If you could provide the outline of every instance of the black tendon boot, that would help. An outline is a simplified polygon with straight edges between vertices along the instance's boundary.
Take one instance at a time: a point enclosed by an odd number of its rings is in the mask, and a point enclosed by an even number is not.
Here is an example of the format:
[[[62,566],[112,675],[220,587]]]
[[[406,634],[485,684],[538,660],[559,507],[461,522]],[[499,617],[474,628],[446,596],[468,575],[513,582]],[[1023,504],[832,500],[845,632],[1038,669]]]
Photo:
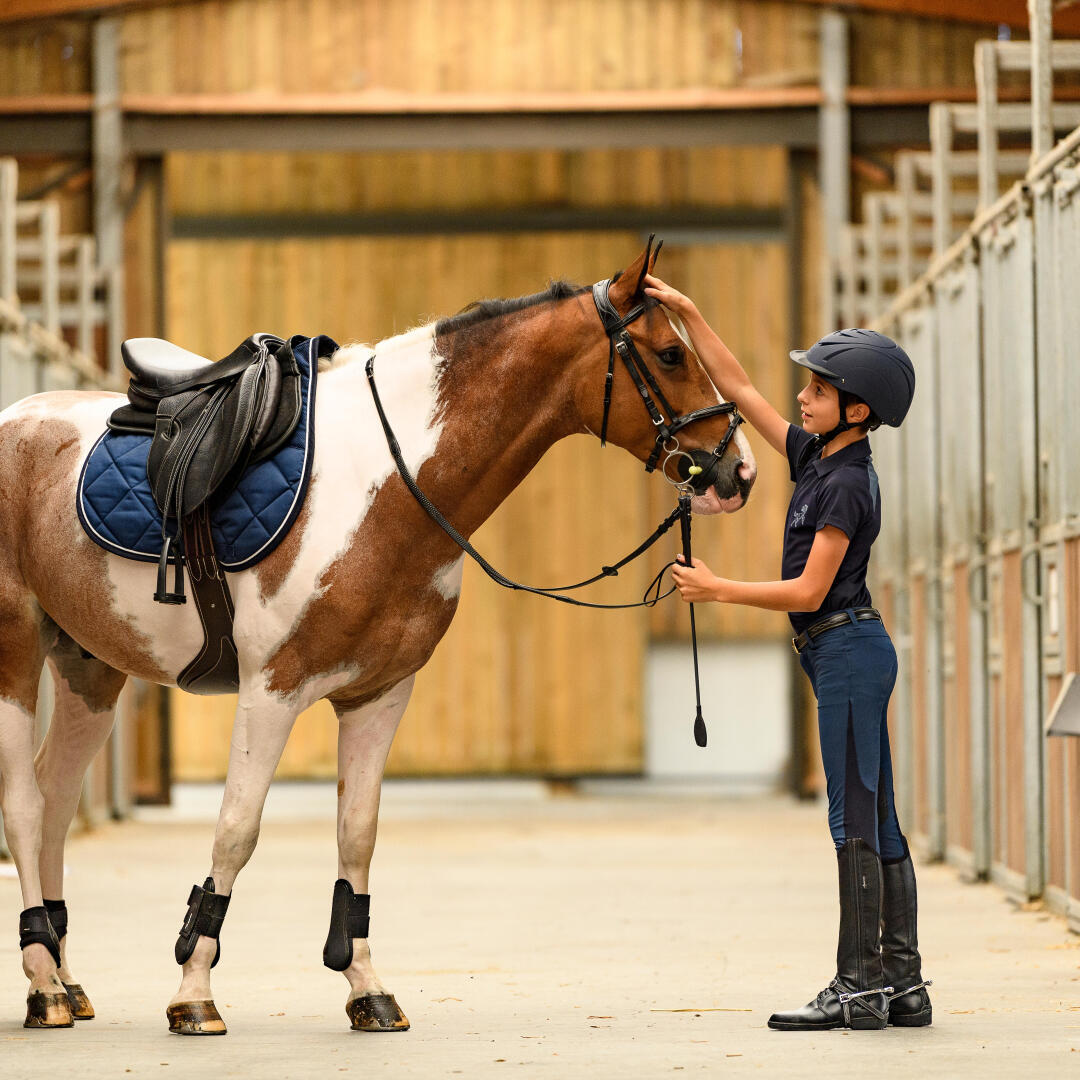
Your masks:
[[[932,1008],[927,989],[932,983],[922,978],[917,938],[917,903],[916,884],[912,861],[905,842],[905,857],[900,861],[883,865],[883,893],[881,950],[885,982],[893,988],[890,996],[889,1023],[898,1026],[929,1026],[932,1022]]]
[[[821,1030],[837,1028],[882,1029],[886,1027],[889,1007],[878,943],[882,904],[882,868],[880,858],[861,838],[846,840],[838,851],[840,918],[837,954],[837,974],[830,984],[801,1010],[771,1015],[767,1025],[774,1030]]]

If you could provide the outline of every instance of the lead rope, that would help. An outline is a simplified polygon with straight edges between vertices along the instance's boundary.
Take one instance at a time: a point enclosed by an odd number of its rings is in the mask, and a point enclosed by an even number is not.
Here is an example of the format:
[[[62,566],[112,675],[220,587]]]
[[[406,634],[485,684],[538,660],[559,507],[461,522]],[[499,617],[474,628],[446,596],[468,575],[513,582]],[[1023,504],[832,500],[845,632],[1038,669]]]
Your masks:
[[[699,664],[694,603],[689,603],[696,704],[696,713],[693,725],[693,732],[696,745],[703,748],[707,745],[707,729],[702,715],[699,674]],[[691,496],[683,491],[678,497],[678,507],[681,517],[681,526],[684,558],[686,567],[692,567],[691,544]]]

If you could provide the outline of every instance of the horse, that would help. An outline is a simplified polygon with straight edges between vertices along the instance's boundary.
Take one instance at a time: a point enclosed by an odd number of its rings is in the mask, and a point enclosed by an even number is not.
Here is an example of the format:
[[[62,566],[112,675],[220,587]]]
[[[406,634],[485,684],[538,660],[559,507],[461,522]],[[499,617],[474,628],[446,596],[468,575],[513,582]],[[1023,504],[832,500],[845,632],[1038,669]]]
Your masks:
[[[323,697],[338,716],[338,872],[324,962],[349,981],[346,1009],[353,1030],[404,1031],[410,1022],[373,970],[368,943],[368,873],[376,838],[382,772],[415,677],[451,623],[458,601],[465,555],[409,491],[388,447],[364,368],[376,362],[381,409],[392,424],[403,463],[427,496],[466,538],[488,518],[556,441],[575,433],[599,434],[647,464],[661,443],[638,383],[616,368],[604,310],[587,288],[557,282],[533,296],[475,303],[461,312],[377,343],[341,347],[324,365],[316,402],[314,467],[303,507],[281,544],[258,565],[229,576],[235,601],[234,635],[239,658],[239,693],[223,798],[206,883],[194,886],[175,955],[182,966],[180,986],[166,1009],[170,1031],[193,1036],[226,1033],[212,997],[210,973],[219,955],[219,931],[236,878],[255,850],[268,787],[297,715]],[[83,461],[122,398],[106,391],[65,391],[29,396],[0,415],[0,808],[22,891],[23,971],[29,981],[26,1026],[53,1029],[94,1014],[68,963],[63,880],[63,850],[86,770],[111,730],[117,699],[128,677],[170,686],[202,644],[202,627],[192,607],[153,603],[154,566],[117,557],[91,542],[75,518],[76,487]],[[758,471],[748,443],[694,353],[679,319],[642,294],[642,278],[656,259],[650,243],[631,265],[607,284],[608,319],[634,318],[621,330],[667,408],[700,415],[663,440],[664,465],[697,461],[691,510],[702,515],[736,511],[745,503]],[[46,662],[55,678],[55,714],[35,759],[33,736],[39,677]]]

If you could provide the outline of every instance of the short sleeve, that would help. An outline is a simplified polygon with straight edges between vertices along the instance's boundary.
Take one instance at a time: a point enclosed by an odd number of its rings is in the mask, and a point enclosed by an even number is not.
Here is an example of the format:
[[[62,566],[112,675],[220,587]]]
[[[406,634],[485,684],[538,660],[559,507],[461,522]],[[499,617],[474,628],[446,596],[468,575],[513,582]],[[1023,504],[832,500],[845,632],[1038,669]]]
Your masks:
[[[800,464],[803,460],[806,448],[814,441],[815,437],[795,424],[789,423],[786,436],[786,452],[789,465],[790,477],[793,482],[797,481]]]
[[[831,525],[843,531],[850,541],[867,519],[872,509],[872,498],[865,472],[845,468],[836,471],[828,476],[819,493],[816,518],[816,530]]]

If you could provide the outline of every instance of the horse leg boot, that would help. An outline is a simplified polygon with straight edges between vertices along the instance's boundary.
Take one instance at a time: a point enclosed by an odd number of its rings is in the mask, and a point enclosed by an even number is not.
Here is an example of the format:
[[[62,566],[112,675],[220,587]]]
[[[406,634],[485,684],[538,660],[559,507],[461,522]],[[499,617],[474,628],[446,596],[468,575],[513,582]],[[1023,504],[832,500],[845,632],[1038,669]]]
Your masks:
[[[888,1020],[888,988],[884,982],[879,939],[882,902],[882,870],[880,858],[862,839],[847,839],[838,850],[840,917],[836,976],[816,998],[802,1009],[773,1015],[767,1023],[774,1030],[820,1030],[837,1028],[884,1029]]]
[[[44,797],[42,845],[39,864],[44,904],[59,941],[61,957],[58,973],[67,993],[75,1020],[91,1019],[96,1015],[87,995],[70,971],[67,954],[68,913],[64,897],[63,864],[66,838],[80,798],[84,775],[112,729],[116,703],[127,676],[83,652],[79,646],[62,632],[48,657],[55,688],[53,718],[35,761],[36,779]]]
[[[182,967],[181,985],[166,1010],[170,1032],[185,1035],[224,1035],[227,1029],[214,1004],[210,987],[210,971],[220,957],[219,935],[235,880],[257,845],[262,811],[273,775],[295,721],[296,710],[261,701],[257,705],[245,699],[243,688],[234,723],[226,785],[215,834],[211,872],[202,885],[194,885],[188,899],[188,909],[175,947],[175,958]]]
[[[411,692],[413,681],[411,676],[374,701],[350,711],[338,710],[339,728],[338,879],[334,887],[330,929],[323,955],[325,966],[344,973],[350,984],[350,994],[345,1008],[353,1030],[373,1032],[404,1031],[411,1026],[392,995],[384,988],[374,971],[368,942],[369,906],[368,884],[370,863],[375,845],[382,776],[390,746]]]
[[[901,860],[883,864],[884,898],[882,912],[881,950],[885,981],[892,987],[889,1006],[889,1023],[896,1026],[911,1027],[929,1026],[932,1022],[932,1008],[927,989],[932,981],[923,979],[917,936],[917,899],[915,875],[910,854],[904,839],[905,855]]]

